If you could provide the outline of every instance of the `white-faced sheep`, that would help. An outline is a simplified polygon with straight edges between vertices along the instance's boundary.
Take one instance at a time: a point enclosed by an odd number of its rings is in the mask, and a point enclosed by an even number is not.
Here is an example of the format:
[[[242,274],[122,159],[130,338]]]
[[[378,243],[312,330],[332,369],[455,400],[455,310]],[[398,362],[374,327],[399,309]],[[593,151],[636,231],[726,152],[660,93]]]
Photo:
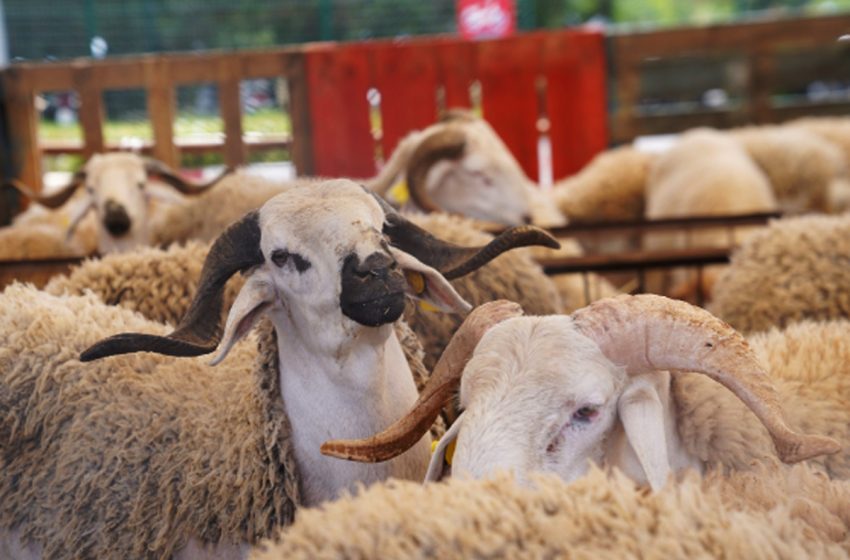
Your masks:
[[[469,309],[437,269],[449,277],[465,274],[513,246],[550,241],[542,231],[526,227],[508,231],[483,248],[465,248],[443,243],[383,207],[359,186],[347,181],[329,181],[286,191],[227,229],[209,251],[194,302],[175,331],[164,337],[164,327],[129,311],[99,303],[93,295],[61,298],[16,285],[0,295],[7,319],[0,330],[0,409],[7,411],[0,421],[0,524],[48,557],[167,557],[190,540],[234,546],[268,536],[274,526],[288,522],[298,502],[309,505],[337,496],[341,491],[391,476],[413,478],[423,475],[428,463],[428,439],[410,443],[412,451],[383,466],[352,466],[320,455],[319,444],[330,435],[361,436],[380,428],[416,400],[417,391],[393,326],[402,313],[406,291],[443,309]],[[79,356],[82,362],[145,350],[174,356],[197,356],[219,350],[213,363],[219,363],[262,316],[270,320],[259,336],[260,351],[256,367],[242,360],[215,372],[197,359],[177,362],[161,356],[137,355],[85,364],[75,359],[79,352],[109,331],[125,328],[146,333],[116,335],[92,345]],[[490,303],[470,316],[434,371],[437,378],[453,377],[486,327],[516,313],[516,304]],[[241,270],[247,277],[221,329],[222,293],[226,280]]]
[[[48,195],[40,195],[32,192],[29,188],[17,181],[11,181],[12,185],[39,205],[55,209],[67,203],[80,187],[85,187],[85,197],[69,220],[65,233],[70,237],[80,223],[91,210],[96,214],[98,227],[97,249],[101,254],[124,251],[143,245],[149,245],[151,240],[151,220],[148,214],[151,197],[164,197],[171,202],[178,200],[176,196],[164,196],[164,192],[148,188],[148,176],[155,176],[184,194],[198,194],[215,184],[229,169],[218,177],[204,184],[193,184],[159,161],[129,153],[111,153],[93,155],[81,171],[75,173],[70,183],[56,192]]]
[[[718,279],[712,294],[711,311],[742,332],[761,331],[806,319],[822,320],[844,318],[850,319],[850,215],[838,216],[805,216],[771,221],[768,227],[748,239],[733,253],[730,265]]]
[[[385,197],[398,180],[405,179],[411,207],[426,212],[440,211],[458,214],[484,221],[510,225],[530,223],[543,227],[563,225],[565,220],[559,211],[526,175],[507,147],[488,123],[466,111],[455,110],[449,112],[437,123],[421,131],[415,131],[402,140],[380,173],[367,183],[368,188]]]
[[[803,465],[787,469],[764,465],[751,472],[732,473],[728,476],[710,475],[704,479],[692,474],[657,493],[646,493],[625,476],[594,469],[583,479],[568,484],[554,476],[534,475],[530,485],[522,485],[504,474],[491,480],[451,480],[439,485],[418,485],[403,480],[373,486],[356,497],[347,497],[315,509],[303,510],[294,524],[282,531],[276,542],[267,542],[253,551],[252,560],[332,558],[456,559],[485,558],[770,558],[789,560],[801,558],[845,558],[850,551],[850,482],[829,480]]]
[[[819,333],[831,339],[824,345],[811,332],[767,341],[763,345],[773,367],[771,377],[741,335],[706,311],[686,303],[652,295],[610,297],[567,316],[513,318],[495,327],[481,339],[459,382],[462,414],[446,433],[434,455],[428,476],[432,480],[442,473],[444,448],[456,438],[452,472],[482,477],[501,469],[512,470],[521,480],[534,471],[550,471],[571,482],[585,474],[591,461],[621,470],[640,483],[647,482],[656,490],[664,486],[670,474],[714,464],[745,470],[754,460],[779,458],[788,463],[812,458],[834,477],[850,477],[850,455],[817,456],[837,453],[842,447],[831,437],[802,435],[790,427],[827,434],[850,444],[850,427],[842,410],[850,399],[850,350],[846,325]],[[418,419],[431,415],[426,399],[437,389],[427,385],[411,413],[379,435],[360,442],[327,442],[322,451],[337,457],[382,461],[403,449],[394,447],[402,435],[409,440]],[[805,369],[815,359],[824,360],[816,374]],[[672,375],[667,370],[698,373]],[[834,356],[819,355],[828,347]],[[803,357],[791,359],[796,351]]]

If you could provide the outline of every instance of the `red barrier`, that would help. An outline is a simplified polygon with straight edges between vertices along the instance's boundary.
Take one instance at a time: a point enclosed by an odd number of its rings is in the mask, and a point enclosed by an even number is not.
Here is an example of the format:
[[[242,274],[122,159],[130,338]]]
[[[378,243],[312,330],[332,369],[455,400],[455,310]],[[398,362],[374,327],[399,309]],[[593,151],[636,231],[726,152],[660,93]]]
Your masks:
[[[537,179],[538,118],[549,117],[555,178],[577,172],[593,155],[607,147],[606,96],[606,63],[603,34],[588,29],[530,33],[493,41],[469,42],[453,38],[438,38],[321,45],[306,51],[306,62],[315,171],[317,175],[365,177],[374,174],[374,140],[371,135],[366,94],[370,86],[380,90],[383,136],[380,143],[386,158],[409,131],[425,127],[436,120],[438,90],[442,89],[447,107],[470,107],[469,87],[476,79],[481,83],[483,116],[492,124],[530,177]],[[545,77],[545,96],[538,95],[537,83]]]

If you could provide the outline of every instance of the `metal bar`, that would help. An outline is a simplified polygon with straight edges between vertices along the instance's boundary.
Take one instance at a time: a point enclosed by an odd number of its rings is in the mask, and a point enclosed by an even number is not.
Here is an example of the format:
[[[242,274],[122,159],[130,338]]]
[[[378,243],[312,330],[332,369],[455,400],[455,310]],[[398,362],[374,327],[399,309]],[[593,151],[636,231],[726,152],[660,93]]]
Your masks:
[[[729,263],[731,248],[724,248],[705,247],[671,250],[647,251],[639,251],[623,253],[614,255],[592,255],[551,259],[541,259],[539,262],[547,274],[554,274],[588,272],[619,271],[652,268],[661,268]]]

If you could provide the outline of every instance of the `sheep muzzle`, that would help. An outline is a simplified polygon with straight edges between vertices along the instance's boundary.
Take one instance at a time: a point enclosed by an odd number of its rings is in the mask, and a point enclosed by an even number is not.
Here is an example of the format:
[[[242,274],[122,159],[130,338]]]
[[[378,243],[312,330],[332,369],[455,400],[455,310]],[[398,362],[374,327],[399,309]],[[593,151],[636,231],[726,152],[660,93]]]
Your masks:
[[[406,284],[403,273],[395,261],[388,255],[376,252],[372,254],[362,262],[356,254],[350,254],[345,258],[342,270],[342,287],[340,297],[340,304],[343,314],[358,323],[367,326],[378,326],[394,322],[399,319],[404,309]]]

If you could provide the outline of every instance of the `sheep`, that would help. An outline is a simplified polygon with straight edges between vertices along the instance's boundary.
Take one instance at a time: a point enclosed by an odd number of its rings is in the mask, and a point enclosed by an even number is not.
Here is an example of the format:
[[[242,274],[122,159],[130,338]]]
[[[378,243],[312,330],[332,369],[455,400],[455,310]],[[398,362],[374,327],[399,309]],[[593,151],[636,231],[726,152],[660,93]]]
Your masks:
[[[388,460],[406,447],[397,444],[418,434],[417,421],[433,415],[428,399],[438,390],[451,395],[450,387],[460,385],[461,414],[442,439],[432,460],[427,479],[437,479],[441,473],[446,445],[456,442],[451,472],[481,477],[501,469],[512,470],[520,480],[535,471],[554,472],[568,482],[584,476],[591,461],[621,470],[639,483],[648,483],[654,491],[663,487],[670,474],[719,464],[725,469],[744,470],[755,460],[778,458],[787,463],[810,459],[832,477],[850,477],[850,454],[837,454],[842,448],[832,437],[801,435],[785,423],[781,401],[791,426],[828,434],[847,444],[850,440],[850,424],[842,412],[850,398],[848,323],[816,325],[754,341],[762,354],[754,353],[740,334],[706,311],[686,303],[654,295],[620,296],[597,302],[568,316],[510,318],[484,335],[459,380],[432,377],[410,414],[378,435],[362,441],[330,441],[321,450],[331,456],[367,461]],[[770,377],[761,364],[766,361],[772,367]],[[671,375],[667,370],[696,373]]]
[[[489,480],[450,480],[443,484],[421,486],[408,481],[392,481],[373,486],[356,497],[348,497],[315,509],[301,511],[295,523],[283,530],[276,541],[266,541],[252,552],[252,560],[332,558],[604,558],[845,558],[850,551],[850,482],[830,481],[802,464],[787,470],[765,466],[723,477],[715,474],[703,480],[691,473],[681,483],[654,494],[645,493],[622,474],[609,475],[595,468],[584,479],[568,484],[551,475],[534,475],[531,486],[523,486],[504,474]]]
[[[85,202],[80,205],[72,216],[66,230],[69,237],[89,212],[94,211],[97,216],[98,231],[97,250],[102,254],[125,251],[141,245],[148,245],[152,236],[148,208],[149,198],[156,197],[171,202],[183,200],[173,195],[169,196],[160,191],[148,188],[148,177],[154,175],[184,194],[198,194],[212,186],[222,177],[230,172],[229,168],[216,178],[204,184],[193,184],[188,182],[162,162],[130,153],[95,154],[87,162],[82,170],[75,173],[70,183],[53,194],[38,195],[16,179],[9,183],[23,194],[44,207],[58,209],[68,202],[81,186],[85,185]]]
[[[772,221],[766,228],[748,239],[732,255],[730,265],[718,279],[712,293],[711,311],[742,332],[764,331],[774,326],[783,327],[793,322],[805,319],[820,319],[850,318],[850,267],[847,262],[850,255],[850,215],[824,216],[813,215]]]
[[[842,153],[836,146],[812,132],[801,127],[787,126],[754,126],[730,130],[729,134],[743,145],[749,155],[768,178],[781,211],[785,214],[796,214],[813,211],[826,212],[832,209],[833,203],[831,199],[838,183],[846,181],[846,164]]]
[[[552,227],[566,224],[564,218],[554,205],[526,175],[507,147],[487,122],[465,110],[453,110],[447,112],[439,122],[421,131],[414,131],[402,140],[378,175],[367,182],[367,187],[384,197],[393,194],[391,189],[401,179],[406,180],[406,189],[398,202],[412,207],[425,212],[442,211],[459,214],[480,220],[506,225],[533,224],[543,227]]]
[[[753,162],[738,142],[726,135],[710,129],[694,129],[684,134],[672,148],[658,157],[652,168],[647,186],[645,215],[647,219],[671,218],[698,215],[729,215],[777,211],[778,204],[766,176]],[[659,249],[682,248],[688,245],[723,247],[739,242],[756,228],[736,228],[732,237],[725,228],[708,228],[690,233],[648,234],[643,237],[644,247],[655,250]],[[714,266],[705,268],[700,285],[678,274],[668,278],[665,274],[654,273],[647,276],[648,291],[684,297],[694,290],[701,290],[705,298],[711,293],[711,288],[721,268]]]
[[[91,290],[108,304],[117,304],[142,313],[148,319],[175,324],[188,309],[200,278],[201,267],[209,246],[198,242],[190,242],[183,246],[172,246],[165,250],[148,248],[131,253],[108,256],[100,260],[85,262],[68,275],[53,278],[44,289],[51,293],[80,295]],[[559,313],[583,306],[583,286],[572,287],[571,298],[563,303],[556,286],[524,249],[517,249],[501,256],[496,260],[462,278],[452,279],[452,286],[474,306],[499,298],[518,302],[530,313],[545,315]],[[425,348],[425,365],[432,368],[460,323],[459,318],[449,314],[438,313],[409,301],[405,311],[405,318]],[[471,220],[435,212],[434,214],[406,216],[415,224],[430,233],[457,245],[484,245],[493,239],[492,235],[481,232]],[[225,294],[225,309],[233,301],[242,284],[241,278],[235,276],[227,284]],[[226,185],[222,184],[209,194]]]
[[[644,216],[645,191],[652,164],[659,155],[635,149],[631,144],[602,152],[597,155],[577,174],[557,182],[553,187],[551,195],[561,212],[572,222],[625,221],[638,220]]]
[[[446,310],[466,311],[470,308],[445,279],[465,274],[514,246],[552,241],[542,230],[526,227],[508,230],[484,247],[466,248],[444,243],[385,207],[354,182],[337,179],[287,190],[229,227],[212,246],[205,262],[195,298],[174,333],[126,309],[102,304],[94,294],[59,297],[16,284],[0,293],[0,306],[7,314],[0,330],[0,411],[0,512],[0,524],[7,532],[7,549],[23,545],[43,557],[165,557],[210,544],[219,546],[212,553],[240,553],[247,544],[269,535],[274,526],[290,522],[295,508],[331,499],[358,482],[369,483],[389,477],[418,478],[428,463],[428,438],[411,443],[412,451],[383,466],[352,467],[319,455],[319,444],[329,434],[364,435],[387,423],[415,400],[417,391],[393,326],[403,312],[405,292]],[[498,301],[478,308],[466,319],[434,371],[439,378],[454,375],[487,327],[516,313],[516,305]],[[110,356],[145,351],[174,356],[197,356],[217,351],[212,366],[234,351],[233,365],[214,372],[196,358],[177,364],[162,356],[136,355],[89,363]],[[221,329],[223,285],[238,270],[247,276]],[[257,363],[252,367],[249,353],[237,344],[260,319]],[[118,334],[89,345],[117,328],[143,332]]]

